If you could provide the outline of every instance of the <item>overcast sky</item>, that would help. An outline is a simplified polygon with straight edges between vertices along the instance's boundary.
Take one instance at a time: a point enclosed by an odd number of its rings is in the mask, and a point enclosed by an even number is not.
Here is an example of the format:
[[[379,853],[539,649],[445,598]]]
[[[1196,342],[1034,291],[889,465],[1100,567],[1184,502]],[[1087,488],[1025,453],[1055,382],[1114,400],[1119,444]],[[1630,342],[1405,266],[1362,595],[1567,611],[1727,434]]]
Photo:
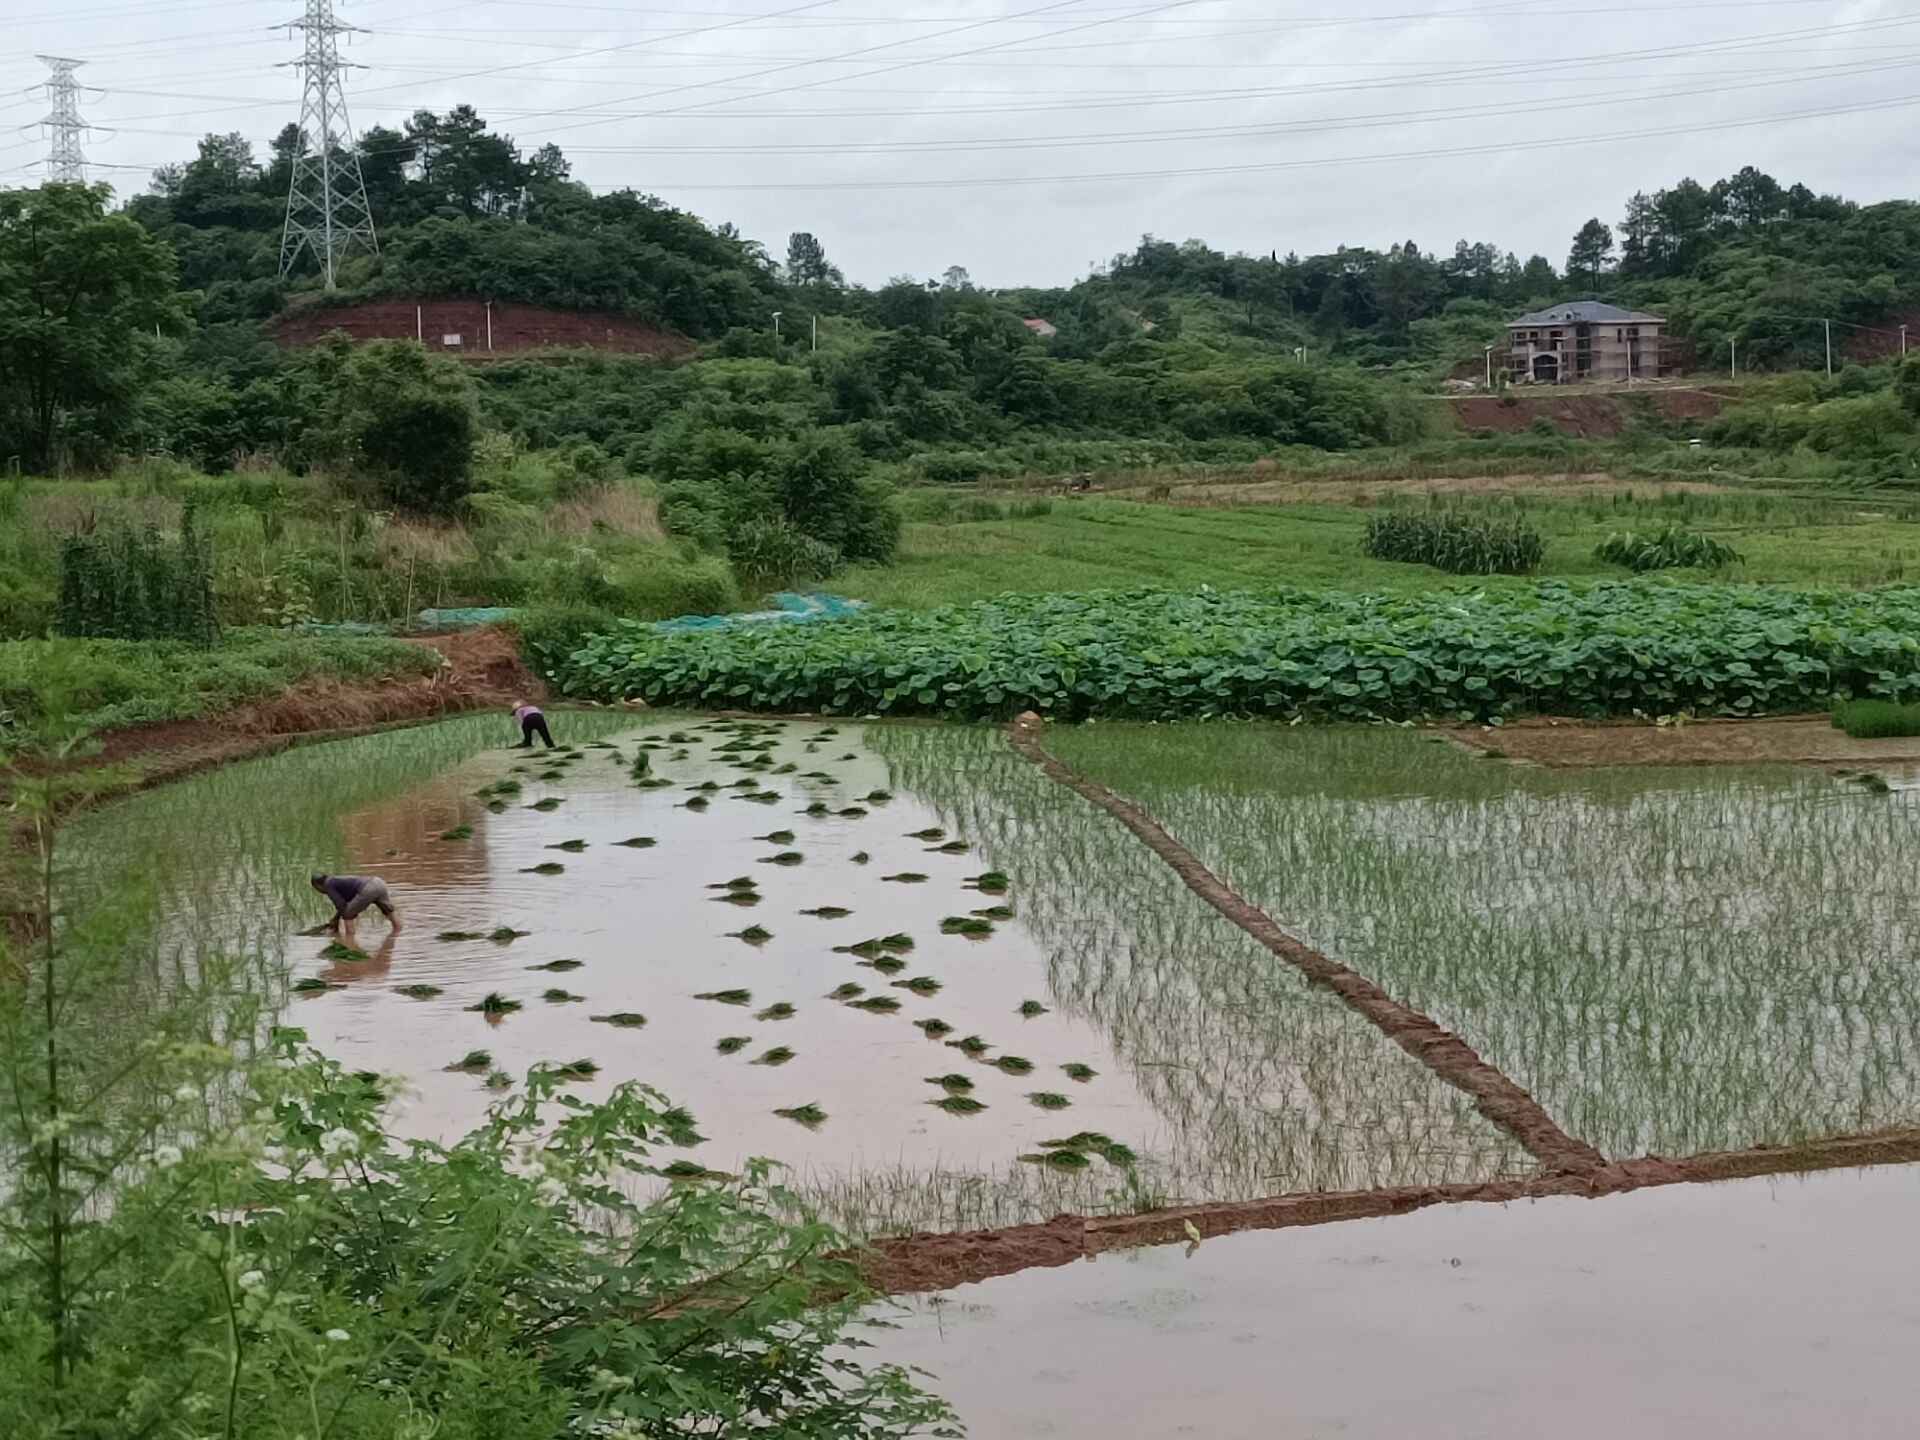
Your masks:
[[[872,283],[961,265],[989,285],[1066,283],[1147,233],[1258,253],[1414,241],[1439,252],[1465,237],[1564,261],[1570,234],[1592,213],[1615,222],[1628,195],[1691,175],[1708,182],[1746,164],[1864,201],[1913,196],[1920,187],[1920,0],[1112,0],[335,0],[338,17],[366,29],[347,43],[349,108],[357,129],[468,101],[528,149],[552,140],[572,156],[575,176],[598,189],[633,187],[743,231],[782,256],[791,230],[812,229],[851,279]],[[155,165],[189,157],[200,133],[239,130],[259,145],[298,115],[297,43],[278,24],[300,15],[304,0],[0,0],[0,184],[34,183],[47,146],[33,122],[46,111],[38,53],[84,58],[91,175],[136,194]]]

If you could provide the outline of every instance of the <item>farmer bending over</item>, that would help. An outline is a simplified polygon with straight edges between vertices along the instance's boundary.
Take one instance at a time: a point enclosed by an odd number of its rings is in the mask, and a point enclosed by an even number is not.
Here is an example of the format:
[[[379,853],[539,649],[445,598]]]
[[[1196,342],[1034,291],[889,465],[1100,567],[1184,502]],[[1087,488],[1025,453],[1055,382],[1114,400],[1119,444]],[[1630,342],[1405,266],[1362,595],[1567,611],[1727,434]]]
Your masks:
[[[554,748],[554,743],[542,711],[532,704],[522,701],[517,704],[512,713],[521,728],[523,738],[518,748],[530,748],[536,733],[547,748]]]
[[[356,921],[369,907],[377,907],[390,922],[395,934],[403,928],[399,914],[392,902],[386,881],[378,877],[332,876],[317,873],[310,878],[313,888],[327,897],[335,907],[335,916],[328,924],[329,931],[351,945],[355,943]]]

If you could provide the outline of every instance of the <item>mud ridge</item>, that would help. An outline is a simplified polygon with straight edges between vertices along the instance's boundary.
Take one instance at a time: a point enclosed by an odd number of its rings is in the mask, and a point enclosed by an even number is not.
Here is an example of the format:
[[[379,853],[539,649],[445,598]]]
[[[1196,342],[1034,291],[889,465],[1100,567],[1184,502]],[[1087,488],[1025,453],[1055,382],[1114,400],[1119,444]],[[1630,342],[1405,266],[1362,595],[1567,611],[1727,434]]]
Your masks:
[[[1313,983],[1333,991],[1343,1002],[1442,1079],[1471,1096],[1482,1113],[1552,1173],[1589,1174],[1606,1165],[1599,1151],[1567,1134],[1526,1090],[1481,1058],[1463,1039],[1397,1001],[1359,973],[1303,944],[1231,888],[1139,808],[1067,767],[1040,745],[1040,718],[1029,711],[1014,721],[1008,733],[1014,750],[1053,778],[1116,818],[1176,872],[1189,889]]]
[[[879,1293],[894,1295],[938,1291],[1035,1268],[1055,1268],[1110,1252],[1206,1239],[1244,1231],[1281,1229],[1408,1214],[1440,1204],[1497,1204],[1562,1197],[1600,1199],[1650,1188],[1920,1162],[1920,1128],[1905,1128],[1786,1147],[1763,1146],[1735,1152],[1714,1152],[1676,1160],[1653,1156],[1607,1164],[1584,1174],[1561,1172],[1527,1180],[1379,1189],[1350,1192],[1306,1192],[1247,1201],[1192,1205],[1110,1217],[1060,1216],[1049,1222],[986,1232],[914,1235],[876,1242],[855,1257],[869,1283]]]

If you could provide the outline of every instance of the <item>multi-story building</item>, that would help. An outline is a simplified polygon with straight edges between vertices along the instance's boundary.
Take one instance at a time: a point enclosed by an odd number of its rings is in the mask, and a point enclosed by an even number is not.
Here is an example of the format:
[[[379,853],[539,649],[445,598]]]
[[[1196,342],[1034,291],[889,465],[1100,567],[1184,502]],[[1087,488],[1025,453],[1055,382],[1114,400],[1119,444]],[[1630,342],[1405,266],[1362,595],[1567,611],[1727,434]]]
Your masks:
[[[1595,301],[1575,301],[1521,317],[1509,324],[1508,374],[1518,383],[1553,384],[1592,382],[1626,383],[1660,378],[1668,372],[1663,318]]]

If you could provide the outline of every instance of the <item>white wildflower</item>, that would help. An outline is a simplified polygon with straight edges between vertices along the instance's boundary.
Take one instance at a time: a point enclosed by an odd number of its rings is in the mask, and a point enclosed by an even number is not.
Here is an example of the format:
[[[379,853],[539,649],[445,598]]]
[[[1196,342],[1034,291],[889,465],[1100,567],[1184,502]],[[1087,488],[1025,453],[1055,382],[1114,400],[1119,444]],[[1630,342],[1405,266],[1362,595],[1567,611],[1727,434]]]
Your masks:
[[[250,1270],[239,1276],[238,1285],[242,1290],[254,1292],[264,1289],[266,1282],[266,1278],[260,1270]]]
[[[181,1163],[183,1156],[182,1151],[177,1147],[170,1145],[163,1145],[156,1148],[153,1157],[153,1162],[156,1167],[163,1169],[170,1168]]]
[[[343,1329],[333,1328],[324,1333],[327,1340],[334,1343],[344,1343],[350,1340],[350,1333]]]
[[[359,1147],[359,1140],[353,1131],[343,1128],[336,1128],[324,1132],[320,1137],[319,1143],[322,1153],[329,1156],[338,1155],[350,1155],[356,1153]]]

